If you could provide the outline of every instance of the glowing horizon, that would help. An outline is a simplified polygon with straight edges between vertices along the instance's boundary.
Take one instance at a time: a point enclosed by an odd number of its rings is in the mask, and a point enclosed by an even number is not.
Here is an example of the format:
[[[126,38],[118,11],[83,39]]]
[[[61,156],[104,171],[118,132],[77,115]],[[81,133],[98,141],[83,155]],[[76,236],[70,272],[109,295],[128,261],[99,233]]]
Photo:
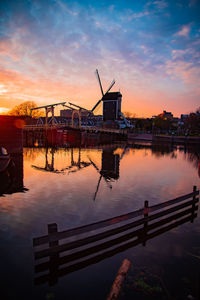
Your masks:
[[[125,2],[121,0],[101,2],[87,0],[74,2],[66,0],[32,1],[14,1],[16,2],[1,3],[0,6],[3,16],[0,26],[0,114],[25,101],[34,101],[39,106],[64,101],[70,101],[84,107],[91,109],[101,97],[100,89],[94,73],[98,67],[104,89],[106,90],[113,78],[117,81],[111,91],[120,91],[122,95],[122,111],[129,111],[140,117],[149,117],[160,113],[164,110],[170,111],[176,116],[194,111],[199,107],[200,89],[200,25],[199,21],[200,5],[199,0],[169,1],[162,0],[152,1],[139,1]]]

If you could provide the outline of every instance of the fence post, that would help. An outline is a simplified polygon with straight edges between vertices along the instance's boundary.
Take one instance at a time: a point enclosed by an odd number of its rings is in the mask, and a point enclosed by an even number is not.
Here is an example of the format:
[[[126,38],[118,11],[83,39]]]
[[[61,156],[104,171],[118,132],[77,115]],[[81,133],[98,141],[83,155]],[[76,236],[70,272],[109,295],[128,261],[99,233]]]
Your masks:
[[[144,221],[143,236],[143,241],[142,245],[145,246],[146,244],[146,236],[147,232],[148,220],[147,222],[148,216],[148,212],[149,204],[147,199],[144,203],[144,211],[143,215],[144,213],[144,217],[146,220]]]
[[[195,210],[195,205],[196,195],[193,195],[192,210],[192,215],[191,222],[192,224],[194,220]],[[193,192],[194,194],[197,190],[197,186],[193,186]]]
[[[57,275],[58,267],[58,262],[59,254],[57,253],[52,253],[54,254],[50,254],[50,259],[49,278],[49,285],[51,286],[57,283],[58,279]],[[53,234],[57,233],[58,232],[57,228],[57,224],[55,223],[51,223],[53,224],[48,224],[48,233],[49,237]],[[54,241],[50,241],[49,244],[49,248],[52,248],[58,246],[59,244],[58,240]]]

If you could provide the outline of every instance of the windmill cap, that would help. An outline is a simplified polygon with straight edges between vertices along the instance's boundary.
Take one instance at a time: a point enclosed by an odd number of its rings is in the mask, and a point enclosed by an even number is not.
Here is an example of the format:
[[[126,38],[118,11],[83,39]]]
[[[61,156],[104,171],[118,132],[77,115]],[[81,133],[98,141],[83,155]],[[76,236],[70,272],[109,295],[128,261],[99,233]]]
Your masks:
[[[102,100],[116,100],[120,97],[122,97],[122,94],[119,92],[111,92],[109,93],[110,92],[107,93],[103,96]]]

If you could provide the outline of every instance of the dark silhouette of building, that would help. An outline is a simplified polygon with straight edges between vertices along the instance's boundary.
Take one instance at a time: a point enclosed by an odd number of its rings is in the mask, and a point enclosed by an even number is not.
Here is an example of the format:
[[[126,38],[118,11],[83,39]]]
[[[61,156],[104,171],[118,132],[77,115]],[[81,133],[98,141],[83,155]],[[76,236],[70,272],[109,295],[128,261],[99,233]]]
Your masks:
[[[105,94],[102,99],[103,103],[103,121],[114,121],[119,119],[120,118],[121,110],[121,106],[122,96],[120,92],[111,92]]]
[[[4,169],[0,169],[0,196],[1,196],[5,194],[11,194],[19,192],[24,192],[28,190],[24,187],[23,178],[23,154],[21,153],[16,154],[16,153],[12,155],[11,154],[8,166]]]
[[[10,153],[18,153],[22,152],[23,148],[23,138],[22,140],[23,134],[23,128],[25,124],[24,118],[22,117],[9,116],[5,115],[1,115],[0,118],[0,146],[6,148],[9,154]]]

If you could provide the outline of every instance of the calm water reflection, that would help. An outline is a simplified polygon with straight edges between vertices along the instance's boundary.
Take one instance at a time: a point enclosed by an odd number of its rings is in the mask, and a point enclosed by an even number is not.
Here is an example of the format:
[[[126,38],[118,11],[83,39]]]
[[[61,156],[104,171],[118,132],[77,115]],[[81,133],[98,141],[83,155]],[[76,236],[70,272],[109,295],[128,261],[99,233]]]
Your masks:
[[[185,299],[190,294],[197,297],[198,292],[200,244],[200,228],[199,217],[193,223],[186,223],[167,232],[147,242],[146,246],[138,245],[103,261],[68,275],[59,279],[58,283],[52,287],[46,285],[34,286],[34,264],[32,244],[32,238],[47,234],[47,223],[57,223],[60,230],[91,223],[139,209],[143,206],[144,200],[149,200],[149,205],[154,205],[190,192],[195,184],[199,188],[199,150],[184,151],[184,149],[154,148],[136,146],[132,148],[119,146],[105,146],[104,148],[92,149],[61,149],[25,148],[23,156],[24,180],[23,184],[29,190],[24,193],[15,193],[8,195],[4,191],[4,197],[0,197],[0,232],[1,244],[0,251],[3,262],[1,268],[1,282],[3,282],[3,292],[8,299],[24,298],[35,299],[106,299],[114,278],[123,258],[129,258],[133,264],[128,284],[132,293],[127,292],[128,286],[125,290],[126,299],[130,297],[137,299],[146,299],[145,293],[135,291],[132,278],[136,280],[141,272],[145,272],[164,282],[158,299],[167,299],[165,295],[170,294],[176,299]]]

